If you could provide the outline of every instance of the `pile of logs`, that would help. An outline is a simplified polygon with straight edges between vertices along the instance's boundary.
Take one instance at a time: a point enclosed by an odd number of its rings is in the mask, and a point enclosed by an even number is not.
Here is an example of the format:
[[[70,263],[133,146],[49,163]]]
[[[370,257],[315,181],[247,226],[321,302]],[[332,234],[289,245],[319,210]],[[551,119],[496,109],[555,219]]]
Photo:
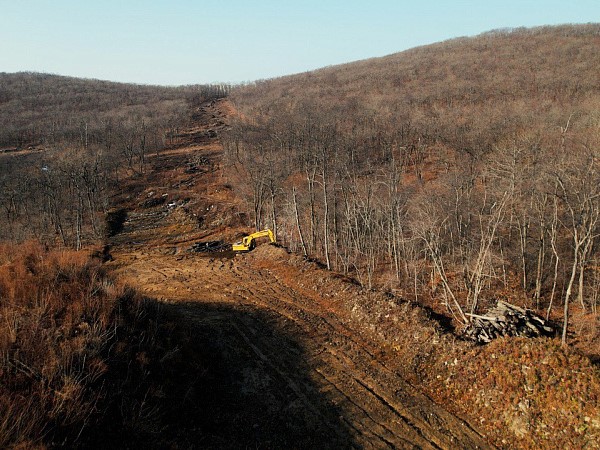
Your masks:
[[[464,337],[481,344],[487,343],[496,338],[502,336],[520,336],[527,337],[550,336],[554,334],[553,328],[548,325],[547,321],[534,314],[531,310],[524,309],[499,300],[497,306],[489,311],[485,315],[467,314],[471,319],[471,321],[463,333]]]

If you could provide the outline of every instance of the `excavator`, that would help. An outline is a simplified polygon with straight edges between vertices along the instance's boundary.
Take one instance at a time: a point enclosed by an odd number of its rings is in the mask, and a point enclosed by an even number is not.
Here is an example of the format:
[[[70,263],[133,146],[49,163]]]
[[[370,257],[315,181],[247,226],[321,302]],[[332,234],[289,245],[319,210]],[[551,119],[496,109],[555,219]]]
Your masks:
[[[246,252],[250,251],[254,249],[256,245],[256,239],[264,237],[268,237],[271,243],[275,243],[276,241],[274,233],[271,229],[267,229],[260,231],[256,232],[244,237],[241,242],[234,243],[231,249],[236,252]]]

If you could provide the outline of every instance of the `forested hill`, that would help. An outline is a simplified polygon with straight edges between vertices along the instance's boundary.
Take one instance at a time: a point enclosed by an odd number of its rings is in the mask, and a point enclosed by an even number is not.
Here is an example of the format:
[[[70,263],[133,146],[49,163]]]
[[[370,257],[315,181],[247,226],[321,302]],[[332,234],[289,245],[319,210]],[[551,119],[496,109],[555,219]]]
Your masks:
[[[281,109],[300,111],[315,106],[339,117],[338,113],[354,116],[375,117],[378,122],[389,122],[416,130],[419,135],[458,148],[475,151],[488,149],[494,144],[519,132],[543,129],[547,127],[565,126],[570,115],[580,116],[600,108],[600,24],[589,24],[527,29],[509,29],[492,31],[472,38],[459,38],[386,56],[327,68],[312,72],[259,82],[236,91],[233,99],[245,113],[252,109],[267,113]]]
[[[102,234],[100,216],[111,206],[109,198],[119,188],[119,180],[127,174],[143,174],[147,168],[147,155],[156,154],[169,146],[179,145],[181,130],[193,122],[193,114],[203,102],[225,96],[229,87],[224,85],[204,85],[177,87],[144,86],[35,73],[0,74],[0,203],[3,213],[0,219],[0,239],[19,241],[34,237],[46,242],[58,238],[63,245],[78,248],[86,243],[96,241]]]
[[[101,140],[107,129],[123,123],[143,123],[147,127],[166,129],[180,125],[189,119],[189,106],[206,98],[225,95],[228,87],[224,85],[200,85],[177,87],[167,87],[129,84],[37,73],[23,72],[11,74],[0,73],[0,148],[19,148],[25,145],[51,144],[60,141],[71,142],[87,133],[87,139]]]
[[[278,227],[278,236],[290,246],[325,262],[327,266],[356,277],[364,286],[383,285],[424,302],[465,324],[469,313],[483,311],[500,297],[562,317],[564,342],[567,338],[569,303],[576,295],[579,311],[595,310],[600,298],[600,262],[597,251],[600,233],[600,24],[589,24],[493,31],[471,38],[459,38],[383,57],[255,83],[235,90],[230,97],[241,113],[224,144],[240,194],[245,195],[257,225]],[[555,305],[567,305],[560,313]]]

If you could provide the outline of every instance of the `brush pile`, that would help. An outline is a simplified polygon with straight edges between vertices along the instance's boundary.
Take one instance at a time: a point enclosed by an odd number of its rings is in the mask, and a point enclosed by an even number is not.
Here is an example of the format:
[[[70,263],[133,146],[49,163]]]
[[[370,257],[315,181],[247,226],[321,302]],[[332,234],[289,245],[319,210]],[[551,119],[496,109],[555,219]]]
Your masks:
[[[226,251],[231,250],[231,244],[229,244],[219,240],[220,241],[214,241],[198,242],[191,246],[189,250],[196,253],[209,253],[222,252]]]
[[[499,300],[496,307],[488,311],[486,315],[467,314],[471,317],[471,321],[463,333],[465,338],[481,344],[485,344],[490,342],[497,337],[506,336],[536,337],[543,336],[552,336],[554,332],[553,328],[548,325],[547,321],[536,315],[531,311]]]

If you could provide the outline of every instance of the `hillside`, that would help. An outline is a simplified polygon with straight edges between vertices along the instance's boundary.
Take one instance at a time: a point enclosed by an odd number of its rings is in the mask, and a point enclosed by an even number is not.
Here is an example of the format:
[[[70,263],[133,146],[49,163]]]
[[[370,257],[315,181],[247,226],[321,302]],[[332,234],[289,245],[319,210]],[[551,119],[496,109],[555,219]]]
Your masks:
[[[583,121],[582,127],[599,106],[600,83],[598,46],[600,42],[600,24],[492,31],[473,38],[459,38],[387,56],[256,83],[235,91],[231,99],[246,115],[251,111],[273,116],[282,110],[301,113],[317,107],[322,115],[335,115],[338,121],[365,120],[414,134],[431,142],[441,143],[459,151],[482,153],[491,150],[493,146],[523,134],[539,134],[566,124],[571,114]]]
[[[0,443],[20,447],[277,448],[598,448],[600,444],[600,386],[598,325],[600,206],[597,57],[598,25],[493,32],[476,38],[454,40],[393,55],[237,88],[229,98],[224,87],[158,88],[31,74],[0,75],[2,92],[0,108],[9,129],[0,158],[0,239],[16,241],[33,238],[41,243],[0,245],[0,316],[7,324],[0,340]],[[474,316],[484,317],[498,299],[548,315],[557,337],[517,338],[506,336],[482,346],[464,339],[462,332]],[[259,244],[251,253],[196,252],[212,243],[232,244],[254,229],[274,228],[278,245]],[[577,67],[577,76],[557,66]]]
[[[178,130],[192,122],[192,110],[205,100],[225,96],[228,86],[202,85],[173,88],[127,84],[35,73],[0,74],[0,201],[5,212],[0,217],[0,239],[19,241],[33,237],[47,243],[59,242],[63,245],[79,248],[102,237],[102,217],[112,205],[110,200],[122,177],[145,172],[147,154],[160,152],[168,146],[177,146],[181,141]]]
[[[272,225],[290,247],[321,260],[328,266],[357,278],[363,285],[383,287],[430,306],[452,319],[458,328],[469,322],[468,314],[484,312],[500,298],[523,305],[562,322],[562,342],[572,340],[593,357],[600,357],[595,322],[598,299],[597,241],[600,207],[598,200],[600,141],[598,135],[600,100],[600,24],[493,31],[473,38],[460,38],[383,57],[255,83],[235,90],[230,97],[240,112],[225,143],[231,178],[253,213],[256,226]],[[571,312],[581,320],[570,328]],[[584,334],[570,334],[572,329],[585,330]]]
[[[196,243],[218,240],[233,243],[249,228],[239,226],[240,203],[223,178],[221,151],[216,140],[194,149],[189,147],[152,158],[145,183],[130,183],[122,204],[128,210],[122,231],[109,239],[113,261],[106,264],[117,276],[139,292],[162,303],[166,316],[176,323],[176,329],[192,328],[192,342],[202,342],[212,350],[212,364],[204,367],[202,383],[194,382],[195,374],[185,373],[189,380],[189,401],[177,405],[178,397],[149,396],[148,404],[175,411],[158,422],[165,427],[160,439],[167,444],[171,438],[185,447],[201,441],[209,447],[263,446],[277,448],[288,446],[301,448],[366,446],[403,448],[410,442],[425,448],[452,448],[452,441],[484,448],[488,445],[476,430],[432,401],[395,374],[396,366],[378,346],[378,340],[354,324],[349,310],[364,295],[357,286],[279,248],[263,244],[250,254],[234,256],[231,252],[197,253],[191,250]],[[163,356],[171,363],[182,364],[188,345],[173,342],[175,354]],[[207,108],[209,115],[221,115],[229,109],[224,101]],[[437,333],[437,326],[424,318],[422,333]],[[155,205],[149,201],[165,194],[173,206]],[[394,309],[384,297],[377,296],[372,303]],[[199,159],[203,162],[195,172],[188,172],[189,165]],[[402,370],[409,374],[417,367],[406,365]],[[179,410],[187,411],[185,418],[177,414]],[[174,385],[172,392],[183,396]],[[167,379],[158,382],[170,386]]]
[[[107,132],[112,130],[115,135],[134,125],[140,127],[143,121],[145,127],[153,131],[158,127],[167,131],[189,121],[189,105],[201,103],[206,98],[225,94],[228,86],[202,86],[166,87],[128,84],[98,80],[84,79],[39,73],[22,72],[12,74],[0,73],[0,123],[4,124],[0,132],[0,149],[19,149],[30,146],[50,146],[65,143],[77,143],[81,146],[104,143],[109,146]]]
[[[226,159],[217,138],[198,146],[185,146],[150,158],[148,170],[143,179],[130,179],[118,203],[128,211],[121,230],[109,239],[113,260],[106,265],[116,276],[146,296],[159,301],[167,329],[185,338],[160,347],[151,357],[135,358],[148,368],[149,393],[146,408],[165,412],[150,420],[163,430],[155,443],[188,446],[198,442],[217,447],[258,446],[413,448],[487,448],[492,445],[507,448],[573,448],[598,446],[600,375],[589,360],[549,339],[502,339],[485,348],[458,339],[446,319],[398,294],[362,287],[353,279],[325,269],[323,265],[273,245],[260,245],[249,254],[194,253],[195,244],[214,241],[235,242],[246,232],[244,206],[224,175]],[[227,100],[205,106],[205,117],[231,117],[232,111]],[[197,348],[204,349],[203,367],[186,357]],[[140,438],[151,438],[152,427],[141,421]],[[208,125],[198,124],[189,135],[191,139]],[[154,200],[166,195],[169,201],[158,205]],[[177,378],[160,376],[164,373],[177,374]]]

